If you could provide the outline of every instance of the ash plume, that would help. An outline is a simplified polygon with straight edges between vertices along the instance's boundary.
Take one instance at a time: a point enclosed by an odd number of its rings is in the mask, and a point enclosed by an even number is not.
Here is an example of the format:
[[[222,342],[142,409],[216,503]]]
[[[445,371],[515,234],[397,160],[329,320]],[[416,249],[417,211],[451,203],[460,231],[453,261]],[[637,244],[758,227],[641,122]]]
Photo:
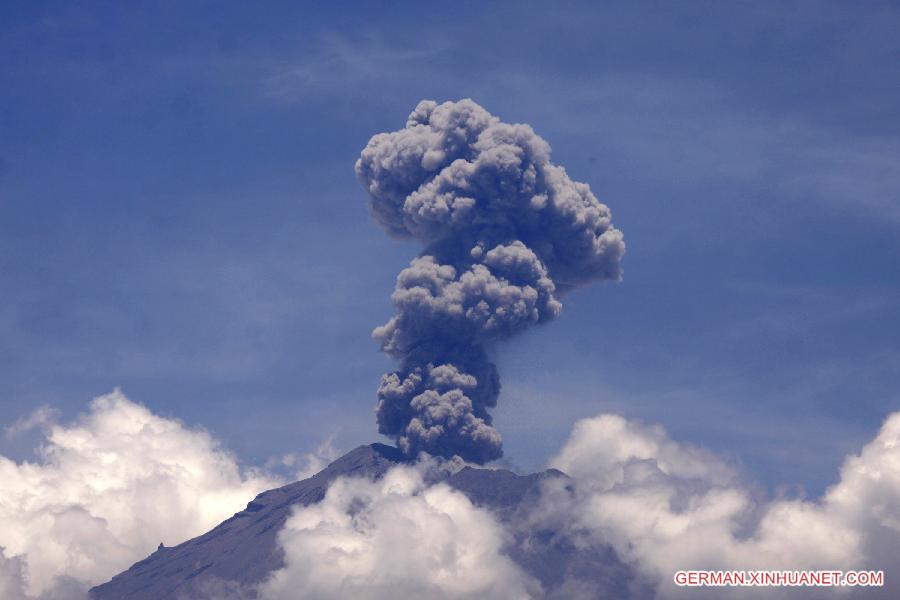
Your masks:
[[[371,210],[377,222],[393,237],[419,240],[425,250],[399,274],[392,298],[396,314],[372,333],[384,352],[400,361],[400,369],[381,378],[376,409],[379,432],[393,437],[408,456],[423,452],[446,457],[457,455],[471,462],[485,462],[502,456],[501,436],[493,426],[489,410],[496,405],[501,383],[487,352],[493,342],[507,339],[533,325],[550,321],[561,312],[560,293],[591,282],[620,279],[624,245],[622,233],[612,225],[609,208],[597,200],[587,184],[570,180],[564,168],[550,163],[550,146],[527,125],[504,123],[470,99],[455,102],[420,101],[402,130],[374,135],[356,163],[356,174],[369,193]]]

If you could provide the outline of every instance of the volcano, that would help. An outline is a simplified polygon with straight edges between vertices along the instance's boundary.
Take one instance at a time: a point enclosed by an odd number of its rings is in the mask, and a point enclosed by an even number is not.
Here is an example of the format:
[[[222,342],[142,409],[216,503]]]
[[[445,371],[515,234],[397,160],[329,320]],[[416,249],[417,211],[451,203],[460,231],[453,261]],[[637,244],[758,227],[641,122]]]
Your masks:
[[[161,546],[148,557],[90,591],[91,600],[184,600],[202,598],[237,600],[258,598],[256,587],[274,571],[284,566],[284,553],[277,540],[277,535],[294,508],[321,502],[331,482],[340,477],[380,478],[392,467],[410,462],[398,448],[376,443],[359,447],[340,458],[312,477],[261,493],[242,510],[207,533],[173,547]],[[547,597],[569,597],[566,589],[574,579],[579,582],[580,596],[584,596],[585,584],[591,589],[587,597],[607,598],[633,595],[636,582],[632,570],[618,559],[612,548],[581,550],[565,536],[553,531],[536,531],[525,526],[525,516],[539,498],[542,484],[549,479],[569,479],[564,473],[554,469],[527,475],[520,475],[504,469],[476,468],[468,466],[451,474],[445,472],[442,481],[464,494],[477,506],[490,510],[515,535],[505,551],[524,571],[539,581]]]

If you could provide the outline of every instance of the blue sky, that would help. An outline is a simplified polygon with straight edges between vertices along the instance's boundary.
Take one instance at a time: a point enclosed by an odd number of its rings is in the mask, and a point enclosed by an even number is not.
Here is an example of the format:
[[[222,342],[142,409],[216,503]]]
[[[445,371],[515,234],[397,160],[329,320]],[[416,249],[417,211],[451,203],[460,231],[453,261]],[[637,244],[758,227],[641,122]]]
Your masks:
[[[900,407],[900,152],[899,7],[890,3],[532,3],[328,3],[78,3],[6,3],[0,9],[0,399],[5,424],[48,404],[69,419],[116,386],[155,412],[209,428],[246,462],[260,464],[273,455],[311,450],[332,432],[342,449],[377,439],[372,409],[378,377],[394,364],[379,353],[369,333],[390,316],[393,281],[419,247],[389,240],[370,219],[352,165],[371,134],[398,129],[419,100],[472,98],[507,122],[529,122],[554,148],[554,159],[610,206],[628,245],[623,283],[584,288],[565,297],[562,317],[496,349],[504,387],[495,419],[511,463],[536,469],[560,446],[575,419],[610,411],[666,426],[673,438],[702,445],[730,458],[769,489],[801,486],[814,495],[836,479],[841,458],[870,439],[885,416]],[[0,454],[28,457],[35,436],[0,437]]]

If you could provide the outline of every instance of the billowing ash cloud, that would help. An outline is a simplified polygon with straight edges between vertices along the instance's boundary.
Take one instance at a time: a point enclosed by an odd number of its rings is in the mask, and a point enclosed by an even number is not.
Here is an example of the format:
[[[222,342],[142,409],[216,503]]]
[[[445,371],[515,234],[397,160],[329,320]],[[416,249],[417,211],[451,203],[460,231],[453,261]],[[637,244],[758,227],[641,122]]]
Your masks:
[[[552,320],[561,311],[560,293],[589,282],[620,279],[620,262],[625,249],[621,232],[613,227],[609,209],[595,198],[588,185],[570,180],[564,169],[550,162],[550,146],[527,125],[504,123],[471,100],[453,102],[421,101],[402,130],[374,135],[356,163],[357,174],[371,196],[371,209],[378,223],[393,237],[420,240],[426,250],[399,274],[392,298],[397,313],[373,334],[384,352],[400,360],[400,370],[385,376],[378,391],[377,416],[380,433],[392,436],[411,457],[422,451],[441,456],[457,455],[481,463],[502,456],[500,435],[493,427],[489,410],[496,405],[500,380],[486,350],[491,342],[509,338],[532,325]]]

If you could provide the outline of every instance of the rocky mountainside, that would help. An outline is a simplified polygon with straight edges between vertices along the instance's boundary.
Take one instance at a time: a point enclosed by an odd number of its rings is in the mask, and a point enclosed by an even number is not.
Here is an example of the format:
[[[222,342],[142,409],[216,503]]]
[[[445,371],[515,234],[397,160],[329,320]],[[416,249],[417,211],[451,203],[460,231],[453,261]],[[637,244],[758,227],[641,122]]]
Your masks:
[[[92,600],[183,600],[214,597],[220,600],[242,600],[255,597],[254,589],[269,573],[283,566],[283,553],[275,538],[294,506],[320,502],[333,479],[343,476],[379,477],[394,465],[405,462],[405,457],[395,448],[380,444],[359,447],[335,461],[313,477],[262,493],[250,502],[247,507],[205,534],[173,547],[163,547],[106,583],[93,588],[90,593]],[[566,589],[574,579],[596,591],[596,597],[625,597],[632,580],[630,570],[618,560],[612,550],[582,552],[565,538],[551,531],[536,531],[516,525],[518,519],[537,498],[542,479],[567,476],[555,469],[524,476],[505,470],[466,467],[447,477],[445,482],[467,495],[474,504],[492,510],[514,533],[515,540],[507,552],[522,568],[540,581],[549,596],[567,597]]]

